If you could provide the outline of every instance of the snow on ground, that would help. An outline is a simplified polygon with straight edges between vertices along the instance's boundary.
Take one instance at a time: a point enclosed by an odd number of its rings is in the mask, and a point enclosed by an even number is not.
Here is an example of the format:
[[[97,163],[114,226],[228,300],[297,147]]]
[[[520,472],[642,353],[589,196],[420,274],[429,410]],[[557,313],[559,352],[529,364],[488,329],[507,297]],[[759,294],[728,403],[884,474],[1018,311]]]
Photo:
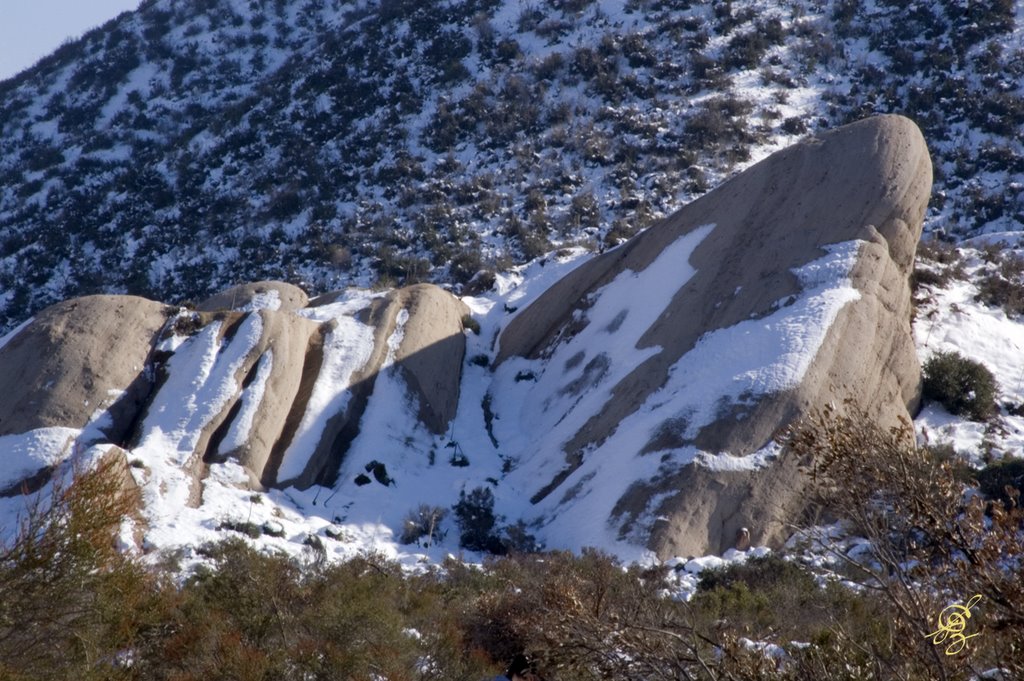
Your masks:
[[[965,280],[954,280],[945,288],[928,287],[927,301],[918,308],[914,326],[919,358],[923,364],[934,352],[955,351],[988,367],[996,377],[1000,386],[999,401],[1004,404],[1018,405],[1024,402],[1024,319],[1009,317],[1002,309],[987,306],[975,299],[978,294],[978,281],[984,268],[984,262],[979,252],[971,249],[962,249],[965,256]],[[982,466],[986,456],[997,458],[1004,456],[1024,457],[1024,417],[1004,412],[995,422],[979,423],[949,414],[940,404],[926,403],[914,422],[921,441],[934,445],[948,444],[975,466]],[[1017,245],[1010,252],[1021,254],[1024,250]]]
[[[0,490],[4,490],[36,473],[43,468],[55,466],[72,455],[79,430],[65,427],[38,428],[22,434],[0,436],[0,451],[3,455],[0,459]]]

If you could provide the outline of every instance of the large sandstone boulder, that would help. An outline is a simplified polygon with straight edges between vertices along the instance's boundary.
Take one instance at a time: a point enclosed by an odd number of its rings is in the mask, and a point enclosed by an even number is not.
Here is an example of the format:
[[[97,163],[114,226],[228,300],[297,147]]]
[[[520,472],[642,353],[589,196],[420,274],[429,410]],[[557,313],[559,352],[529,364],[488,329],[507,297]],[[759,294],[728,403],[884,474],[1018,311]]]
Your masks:
[[[111,417],[103,427],[111,441],[119,442],[126,434],[139,407],[151,388],[149,378],[143,374],[156,339],[169,317],[168,306],[137,297],[99,295],[74,299],[47,308],[0,349],[0,435],[18,434],[45,427],[83,428],[94,416],[108,410]]]
[[[419,400],[419,419],[435,434],[443,434],[454,417],[458,406],[462,365],[465,352],[465,338],[463,334],[462,318],[470,311],[463,303],[444,290],[428,285],[416,285],[399,290],[395,296],[396,304],[408,311],[408,318],[404,323],[402,339],[395,354],[395,362],[402,370],[407,383]]]
[[[284,311],[261,309],[246,313],[259,316],[259,335],[246,351],[230,379],[233,383],[232,396],[204,428],[205,444],[200,446],[202,457],[206,463],[235,459],[244,466],[251,476],[251,486],[258,488],[273,484],[275,471],[282,451],[293,433],[318,373],[323,334],[322,324]]]
[[[349,298],[345,292],[322,296],[307,308],[308,299],[275,282],[236,287],[205,302],[203,308],[224,304],[229,309],[184,314],[189,339],[161,365],[166,378],[147,408],[140,433],[139,452],[166,445],[168,419],[180,425],[176,437],[180,467],[197,480],[205,476],[206,465],[233,460],[244,466],[251,488],[332,486],[355,438],[360,434],[362,417],[373,394],[378,374],[390,363],[402,374],[410,400],[419,406],[415,417],[431,432],[444,433],[457,408],[465,342],[460,321],[467,308],[449,293],[433,285],[416,285],[376,296],[357,304],[335,302]],[[196,484],[186,501],[191,507],[202,504],[201,490]],[[179,405],[182,393],[192,390],[196,404]]]
[[[802,510],[805,483],[799,462],[772,442],[775,435],[814,406],[853,397],[882,421],[894,422],[915,406],[920,378],[910,327],[909,276],[930,187],[931,167],[921,133],[904,117],[881,116],[829,132],[775,154],[617,248],[585,261],[535,298],[531,288],[549,280],[551,269],[495,301],[473,301],[485,331],[472,352],[496,354],[490,372],[475,360],[464,375],[466,304],[436,286],[420,285],[384,292],[343,291],[309,300],[302,289],[276,281],[235,286],[189,311],[127,296],[97,296],[68,301],[45,311],[0,346],[0,437],[13,455],[0,468],[0,496],[38,487],[69,453],[104,441],[121,447],[144,504],[145,539],[151,546],[172,546],[188,532],[206,540],[225,517],[251,514],[254,489],[297,487],[272,498],[296,500],[293,510],[324,513],[330,521],[398,526],[416,504],[452,505],[461,493],[485,485],[494,490],[495,513],[527,522],[529,531],[552,547],[603,546],[630,558],[648,548],[663,556],[723,551],[744,526],[755,544],[776,542]]]
[[[608,485],[617,495],[606,503],[620,538],[644,542],[661,555],[697,554],[727,549],[740,526],[750,527],[754,543],[778,540],[801,505],[802,482],[796,463],[765,449],[780,430],[814,406],[852,396],[886,423],[906,416],[918,398],[920,376],[911,333],[909,277],[931,186],[931,164],[923,137],[913,122],[898,116],[879,116],[831,131],[774,154],[625,244],[579,266],[512,319],[500,337],[499,364],[520,357],[544,366],[539,385],[557,368],[565,377],[560,392],[574,398],[545,404],[558,413],[549,422],[567,434],[559,442],[564,462],[536,483],[531,498],[550,520],[569,510],[583,489],[596,488],[604,470],[621,469],[621,460],[637,457],[634,470],[652,470],[650,459],[662,458],[655,474],[643,474],[627,487]],[[707,373],[708,365],[737,366],[720,393],[694,402],[686,393],[701,394],[721,376]],[[639,452],[620,449],[638,437],[645,442]],[[591,316],[602,318],[603,329],[592,329]],[[716,344],[732,354],[716,355]],[[590,401],[589,413],[576,406]]]

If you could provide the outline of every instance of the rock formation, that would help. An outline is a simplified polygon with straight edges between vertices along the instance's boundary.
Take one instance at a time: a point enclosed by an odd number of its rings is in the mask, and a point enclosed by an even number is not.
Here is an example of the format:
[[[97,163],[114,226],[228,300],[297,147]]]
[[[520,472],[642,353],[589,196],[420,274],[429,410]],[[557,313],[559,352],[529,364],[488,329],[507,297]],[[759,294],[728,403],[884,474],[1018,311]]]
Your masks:
[[[5,398],[0,401],[0,435],[20,435],[48,428],[83,429],[94,421],[92,440],[133,448],[139,456],[156,447],[174,449],[177,463],[194,479],[188,505],[200,504],[199,482],[208,464],[234,459],[247,471],[251,488],[285,485],[331,484],[355,435],[378,373],[387,359],[401,372],[424,426],[433,432],[444,432],[458,405],[459,380],[465,345],[461,322],[466,307],[447,292],[430,285],[413,286],[375,297],[363,295],[350,305],[330,305],[345,293],[321,298],[312,308],[303,290],[280,282],[262,282],[236,287],[202,302],[193,312],[130,296],[90,296],[55,305],[14,333],[0,349],[0,382]],[[23,478],[45,476],[46,470],[34,470]],[[398,326],[404,327],[400,339],[394,336]]]
[[[269,281],[237,285],[214,295],[198,304],[195,310],[202,311],[240,310],[262,308],[286,311],[301,309],[309,305],[309,298],[301,288],[285,282]]]
[[[154,339],[168,320],[168,307],[139,297],[125,296],[89,296],[60,303],[45,310],[0,348],[0,435],[20,434],[34,429],[55,426],[82,428],[95,416],[108,410],[112,417],[104,429],[108,437],[115,441],[123,437],[150,385],[143,371],[150,358]]]
[[[797,461],[772,443],[775,435],[814,406],[852,396],[883,422],[906,416],[918,397],[920,377],[911,334],[909,277],[932,179],[928,152],[918,129],[904,117],[880,116],[822,134],[771,156],[617,248],[586,260],[520,308],[497,293],[474,310],[487,309],[471,362],[466,363],[465,303],[434,285],[418,285],[386,292],[344,291],[309,299],[301,289],[279,281],[236,286],[186,310],[127,296],[93,296],[54,305],[0,344],[0,435],[7,452],[43,453],[0,468],[0,495],[21,493],[27,478],[40,482],[69,450],[99,443],[122,448],[137,477],[154,546],[180,541],[184,515],[197,533],[211,532],[211,519],[247,502],[249,491],[287,487],[301,512],[322,512],[329,522],[400,525],[404,513],[422,503],[450,507],[463,493],[482,486],[494,496],[495,511],[555,547],[578,548],[589,545],[690,556],[778,541],[802,508],[804,484]],[[329,488],[330,507],[316,495]]]
[[[800,504],[801,485],[796,463],[780,456],[755,466],[735,460],[768,447],[776,433],[811,407],[850,396],[887,422],[906,415],[919,396],[919,370],[911,334],[909,277],[931,186],[931,166],[925,142],[913,122],[897,116],[879,116],[841,128],[778,152],[614,250],[586,262],[557,283],[511,321],[500,336],[499,364],[519,356],[543,364],[534,373],[561,371],[566,377],[564,389],[574,393],[569,377],[581,367],[586,391],[603,396],[587,415],[576,415],[578,401],[561,402],[558,422],[575,424],[560,445],[564,461],[536,484],[532,499],[540,506],[588,474],[600,478],[600,468],[582,469],[586,460],[601,456],[632,457],[632,452],[606,452],[607,444],[644,413],[642,457],[665,457],[664,464],[646,478],[639,476],[614,502],[612,513],[622,535],[644,540],[660,555],[724,550],[741,526],[756,527],[755,544],[778,539]],[[700,367],[686,368],[686,356],[742,367],[712,404],[690,404],[678,394],[702,390]],[[595,306],[618,296],[615,330],[588,331]],[[775,343],[761,362],[737,334],[747,334],[753,343]],[[666,302],[651,320],[636,310],[653,299]],[[625,297],[622,292],[657,266],[662,270]],[[623,347],[635,356],[632,365],[620,367]],[[715,353],[717,343],[742,357]],[[820,333],[803,334],[809,324],[821,325]],[[549,518],[564,505],[548,503]],[[583,335],[589,340],[577,348],[572,340]],[[618,356],[601,351],[619,344]],[[675,265],[663,261],[675,248]],[[633,322],[644,326],[623,332]]]

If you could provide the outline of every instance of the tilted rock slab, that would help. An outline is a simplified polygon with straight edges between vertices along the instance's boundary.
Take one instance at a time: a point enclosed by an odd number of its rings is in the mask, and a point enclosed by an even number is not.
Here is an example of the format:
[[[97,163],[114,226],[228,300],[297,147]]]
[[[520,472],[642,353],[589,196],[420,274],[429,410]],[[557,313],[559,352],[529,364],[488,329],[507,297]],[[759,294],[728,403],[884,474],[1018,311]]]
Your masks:
[[[274,470],[274,476],[264,481],[280,484],[292,484],[303,489],[314,485],[333,486],[342,459],[359,432],[359,425],[373,391],[377,374],[386,363],[392,362],[396,365],[417,405],[419,419],[431,433],[440,434],[446,430],[457,409],[460,389],[461,368],[465,352],[465,338],[462,331],[462,318],[469,310],[449,293],[433,285],[420,284],[391,291],[375,300],[356,314],[359,322],[372,330],[372,343],[366,345],[369,354],[365,362],[348,377],[348,395],[343,408],[329,418],[310,456],[300,452],[297,457],[289,457],[287,451],[281,452],[282,463],[306,461],[300,468],[293,464]],[[328,382],[332,378],[318,371],[321,381]],[[330,297],[313,302],[327,306]],[[400,339],[395,335],[400,328]],[[337,333],[345,332],[331,327]],[[310,395],[315,387],[304,394]]]
[[[888,424],[907,415],[919,396],[920,371],[911,334],[909,277],[931,187],[931,163],[922,134],[910,120],[895,116],[880,116],[845,126],[776,153],[622,245],[580,265],[518,314],[501,333],[497,363],[511,365],[518,378],[536,376],[535,397],[520,392],[517,399],[544,403],[523,418],[539,430],[532,447],[561,450],[557,466],[524,457],[523,485],[535,478],[530,494],[550,535],[592,526],[591,517],[602,512],[621,540],[645,544],[661,556],[702,554],[729,548],[740,527],[749,527],[755,544],[778,541],[801,509],[804,484],[793,459],[772,449],[773,436],[813,407],[852,396]]]
[[[294,509],[359,529],[387,522],[393,531],[419,503],[450,505],[475,487],[494,489],[495,511],[555,549],[598,545],[628,558],[651,549],[662,557],[723,551],[746,526],[753,544],[778,542],[802,509],[805,484],[796,461],[772,443],[775,435],[814,406],[852,396],[886,423],[906,416],[918,397],[920,375],[911,335],[909,278],[931,182],[931,167],[920,131],[904,117],[882,116],[837,129],[775,154],[617,248],[589,259],[534,299],[531,289],[554,277],[550,268],[521,287],[525,307],[495,305],[485,314],[485,335],[474,339],[474,368],[465,372],[464,303],[435,286],[421,285],[380,293],[346,291],[309,300],[302,290],[278,281],[235,286],[187,311],[124,295],[82,298],[55,306],[6,338],[0,351],[0,498],[38,488],[64,457],[93,445],[123,450],[141,494],[147,546],[164,547],[215,539],[220,520],[245,521],[253,511],[253,489],[294,488],[274,498],[302,499]],[[501,322],[489,371],[478,361]]]

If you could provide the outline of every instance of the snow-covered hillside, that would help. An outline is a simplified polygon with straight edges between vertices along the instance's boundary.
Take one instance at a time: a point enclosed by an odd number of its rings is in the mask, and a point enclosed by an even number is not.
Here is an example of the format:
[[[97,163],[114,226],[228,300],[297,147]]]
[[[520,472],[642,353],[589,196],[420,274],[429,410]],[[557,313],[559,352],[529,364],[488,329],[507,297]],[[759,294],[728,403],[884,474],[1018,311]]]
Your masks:
[[[1024,320],[1012,304],[1021,291],[1018,271],[1024,252],[1019,235],[1011,233],[975,238],[956,250],[948,246],[940,250],[944,263],[924,257],[922,267],[937,273],[946,281],[921,286],[915,326],[920,359],[924,362],[935,353],[955,351],[967,358],[984,364],[998,379],[999,417],[986,422],[978,422],[951,415],[938,404],[927,404],[916,419],[917,430],[923,442],[933,445],[950,447],[976,467],[1011,457],[1024,458]],[[995,280],[1004,279],[1009,275],[1008,295],[1001,300],[1007,304],[985,299],[984,291]]]
[[[437,287],[421,285],[387,292],[351,289],[312,300],[292,285],[270,282],[232,289],[188,311],[128,297],[92,296],[54,306],[0,343],[1,366],[18,373],[3,404],[6,456],[0,491],[10,533],[34,485],[45,498],[48,465],[62,475],[92,456],[121,455],[142,495],[140,513],[124,524],[124,545],[156,556],[167,550],[196,558],[204,543],[235,532],[293,553],[315,546],[338,558],[371,549],[413,562],[451,552],[596,546],[629,560],[671,559],[670,550],[723,551],[743,524],[755,539],[783,540],[785,495],[801,488],[773,439],[800,414],[829,399],[868,399],[881,420],[895,421],[914,400],[918,376],[909,323],[912,256],[928,195],[930,171],[921,133],[906,119],[879,116],[780,152],[622,246],[597,257],[580,248],[498,276],[492,291],[458,300]],[[986,303],[1015,304],[1021,260],[1007,249],[988,248],[990,265],[929,245],[919,273],[918,340],[921,349],[962,341],[1004,377],[1014,361],[1003,338],[1024,327],[974,301],[975,291],[1001,291]],[[1007,390],[1002,434],[987,457],[1018,454],[1017,393]],[[938,408],[928,404],[919,423],[922,438],[966,437],[972,427],[961,421],[938,433]],[[977,310],[967,319],[944,295]],[[956,280],[983,276],[976,289]]]
[[[422,561],[438,562],[450,553],[474,559],[477,553],[460,548],[459,526],[452,508],[461,495],[480,489],[491,490],[498,531],[504,525],[514,539],[549,548],[578,548],[580,539],[628,559],[652,560],[638,547],[619,541],[606,523],[608,502],[618,497],[617,488],[641,474],[605,467],[583,476],[590,502],[557,510],[543,526],[516,523],[545,516],[544,509],[531,505],[527,496],[551,458],[537,457],[529,433],[544,432],[540,421],[559,417],[550,400],[565,400],[555,387],[544,393],[544,381],[515,380],[524,371],[538,369],[529,363],[508,363],[494,377],[477,357],[490,357],[492,339],[510,310],[524,306],[587,256],[581,250],[502,276],[494,293],[464,299],[480,324],[480,334],[467,333],[467,366],[461,389],[460,416],[443,436],[433,436],[418,423],[403,380],[390,364],[379,377],[373,404],[365,415],[360,436],[333,489],[316,486],[304,491],[291,487],[258,492],[247,490],[248,475],[235,460],[212,464],[201,488],[202,505],[188,503],[195,482],[182,467],[180,442],[196,437],[204,420],[198,410],[215,411],[218,387],[253,340],[252,330],[238,329],[234,341],[219,348],[215,324],[189,339],[179,338],[174,361],[207,367],[202,385],[167,386],[144,424],[144,438],[127,454],[147,505],[142,518],[126,522],[123,531],[125,548],[175,552],[188,564],[202,557],[196,552],[203,542],[248,532],[258,544],[299,556],[315,543],[337,560],[375,550],[413,567]],[[985,364],[999,377],[1002,409],[998,419],[985,424],[950,415],[937,404],[927,402],[914,423],[922,443],[951,445],[976,466],[1005,457],[1021,457],[1024,432],[1021,344],[1024,340],[1024,323],[976,300],[978,271],[986,266],[982,251],[963,248],[963,279],[952,279],[946,286],[922,285],[915,334],[922,362],[934,351],[954,349]],[[1,438],[5,455],[1,485],[24,476],[36,467],[76,454],[79,464],[108,450],[109,445],[87,447],[101,423],[83,429],[51,428]],[[498,389],[507,389],[506,404],[521,403],[524,411],[490,423],[481,407]],[[25,497],[0,498],[0,524],[8,535],[17,527]],[[340,316],[367,303],[365,294],[310,313]],[[695,573],[718,560],[699,560],[678,575],[683,594],[695,587]],[[425,509],[435,514],[436,526],[410,542],[406,527],[423,522]],[[375,455],[387,461],[385,477],[366,465]],[[638,450],[644,443],[615,441],[607,446]],[[732,372],[720,364],[699,363],[702,371]],[[624,428],[618,438],[647,433],[645,428]],[[250,402],[258,401],[259,377],[249,386]],[[320,409],[320,423],[309,423],[311,429],[322,428],[329,412]],[[359,485],[355,479],[372,470],[374,477]],[[273,308],[278,302],[270,295],[261,302]],[[573,349],[571,342],[550,363]],[[669,562],[685,566],[688,556]],[[928,259],[924,267],[942,267]],[[369,346],[348,356],[370,352]],[[726,558],[743,558],[731,551]]]
[[[376,283],[292,313],[272,294],[226,316],[202,319],[184,310],[158,349],[165,369],[124,453],[145,500],[144,513],[124,526],[125,546],[195,552],[200,543],[237,531],[294,554],[321,543],[336,558],[376,549],[409,563],[487,544],[460,536],[467,517],[490,517],[492,534],[522,548],[599,546],[626,558],[647,558],[642,533],[607,523],[632,483],[670,475],[699,458],[707,467],[754,468],[773,458],[773,449],[721,461],[692,444],[695,434],[726,410],[799,383],[840,310],[862,298],[847,278],[865,241],[845,240],[780,272],[800,289],[694,340],[632,410],[619,415],[606,434],[568,448],[633,370],[663,350],[642,340],[694,272],[689,258],[716,228],[712,221],[670,244],[640,271],[624,270],[580,301],[582,324],[540,356],[501,357],[500,331],[556,282],[733,173],[806,135],[873,112],[902,111],[919,122],[932,153],[936,184],[925,218],[926,232],[973,248],[1003,240],[1008,247],[970,250],[955,276],[927,260],[914,327],[919,356],[954,348],[992,368],[1001,383],[1002,414],[987,424],[972,423],[926,403],[916,429],[931,445],[948,443],[976,463],[1022,454],[1021,305],[996,310],[988,282],[996,271],[1011,288],[1022,284],[1016,258],[1022,210],[1024,16],[1011,2],[929,3],[762,1],[717,3],[563,0],[541,6],[493,1],[327,3],[151,0],[0,87],[0,300],[8,329],[52,301],[97,291],[138,293],[173,302],[191,301],[235,282],[277,277],[314,293]],[[467,334],[455,406],[441,431],[424,426],[423,409],[400,365],[410,312],[383,285],[438,280],[461,296],[480,332]],[[1,492],[41,468],[103,453],[106,408],[124,395],[115,391],[85,405],[95,417],[81,429],[56,426],[2,436]],[[320,363],[301,402],[279,413],[289,448],[262,443],[271,478],[235,456],[265,423],[261,409],[289,353],[309,358],[308,341]],[[299,328],[293,347],[263,347],[270,324]],[[24,498],[0,497],[1,525],[12,531]],[[660,520],[656,494],[629,520],[644,528]],[[668,446],[647,450],[664,423],[674,424]],[[388,325],[367,321],[390,304]],[[358,371],[373,355],[373,382]],[[347,429],[333,419],[341,411],[357,425]]]
[[[502,0],[274,2],[149,0],[0,86],[0,326],[10,328],[47,304],[87,292],[127,292],[164,300],[198,299],[236,282],[275,278],[301,284],[315,292],[356,284],[435,281],[486,289],[494,275],[558,246],[609,247],[713,186],[726,176],[807,133],[880,112],[904,113],[922,126],[933,152],[937,184],[925,229],[956,236],[1019,229],[1024,222],[1021,126],[1024,119],[1024,11],[1008,0],[903,2],[836,0],[694,2],[687,0],[554,0],[537,3]]]

